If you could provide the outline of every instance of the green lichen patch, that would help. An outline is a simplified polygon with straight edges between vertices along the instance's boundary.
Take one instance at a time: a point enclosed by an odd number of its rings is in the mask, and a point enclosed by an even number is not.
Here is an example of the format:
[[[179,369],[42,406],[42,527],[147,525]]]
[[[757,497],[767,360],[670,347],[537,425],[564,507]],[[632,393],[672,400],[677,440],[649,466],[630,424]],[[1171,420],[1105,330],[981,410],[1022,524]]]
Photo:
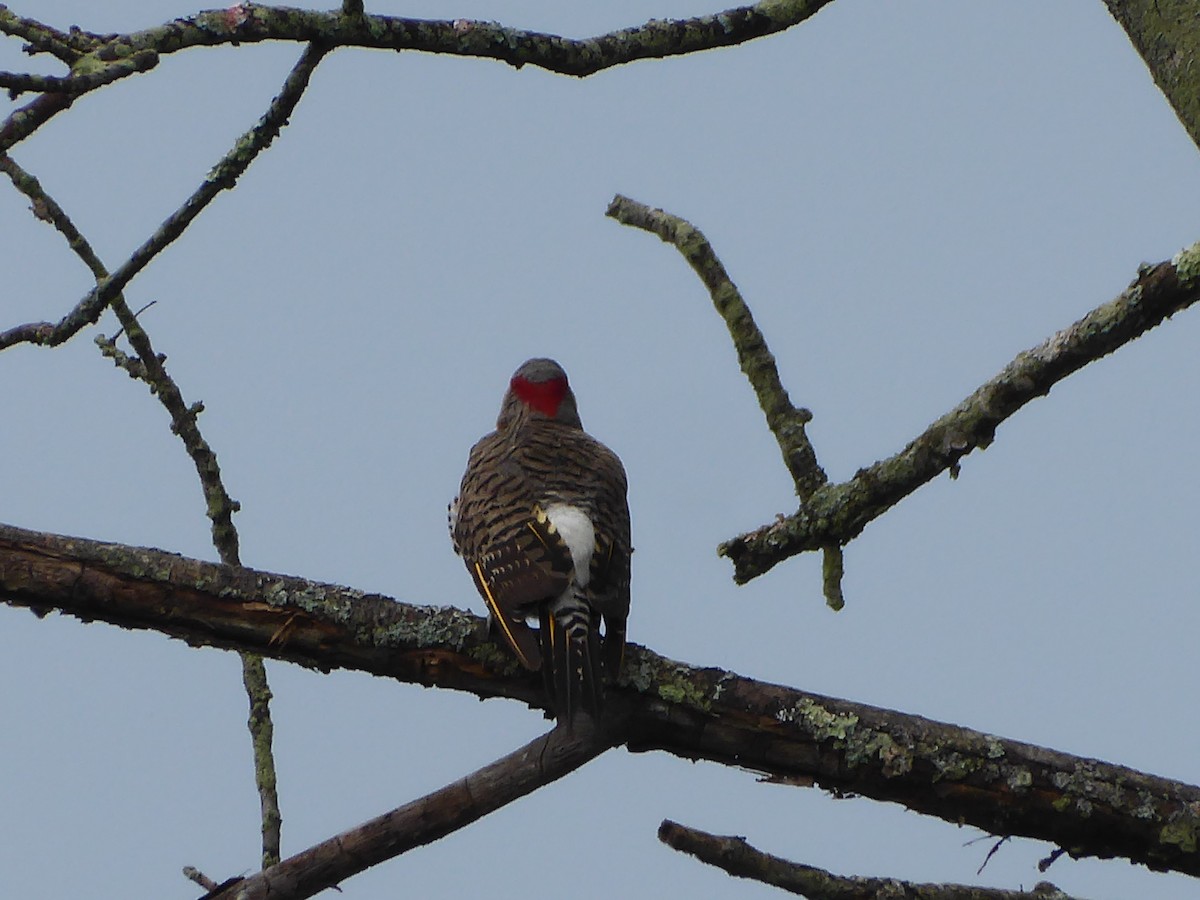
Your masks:
[[[973,756],[965,756],[957,752],[952,752],[945,755],[935,757],[933,761],[936,771],[933,781],[961,781],[975,773],[980,768],[980,761]]]
[[[788,723],[797,723],[804,727],[817,740],[832,740],[846,741],[854,732],[859,720],[857,715],[850,713],[840,713],[829,710],[810,698],[803,698],[792,706],[781,709],[776,714],[777,721]]]
[[[1200,241],[1179,251],[1172,259],[1172,263],[1175,268],[1178,279],[1185,287],[1192,287],[1200,282]]]
[[[1187,816],[1167,824],[1160,830],[1160,842],[1175,845],[1188,854],[1197,852],[1198,840],[1198,829],[1200,829],[1200,823],[1195,816]]]
[[[689,670],[679,670],[673,674],[677,676],[668,680],[661,680],[657,687],[657,693],[663,699],[669,702],[682,704],[708,712],[711,708],[711,701],[704,691],[688,679]]]

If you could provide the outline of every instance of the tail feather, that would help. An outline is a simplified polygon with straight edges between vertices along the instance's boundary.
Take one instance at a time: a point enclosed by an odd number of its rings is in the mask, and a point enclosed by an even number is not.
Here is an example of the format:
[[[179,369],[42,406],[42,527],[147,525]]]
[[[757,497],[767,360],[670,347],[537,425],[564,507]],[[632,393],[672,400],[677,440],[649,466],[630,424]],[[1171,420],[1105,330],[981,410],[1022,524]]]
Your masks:
[[[575,595],[542,612],[539,633],[543,658],[543,673],[553,712],[559,722],[569,725],[581,713],[591,716],[598,714],[602,705],[603,685],[602,677],[603,663],[598,632],[585,599]]]
[[[605,632],[603,642],[603,660],[604,678],[606,684],[615,684],[619,678],[623,663],[626,640],[626,630],[625,619],[605,618]]]

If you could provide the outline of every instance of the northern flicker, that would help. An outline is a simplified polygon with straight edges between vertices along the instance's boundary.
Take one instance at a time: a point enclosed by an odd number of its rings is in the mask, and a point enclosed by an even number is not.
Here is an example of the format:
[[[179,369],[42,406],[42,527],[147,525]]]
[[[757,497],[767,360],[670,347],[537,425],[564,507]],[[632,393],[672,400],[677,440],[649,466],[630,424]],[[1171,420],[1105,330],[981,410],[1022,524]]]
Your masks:
[[[604,681],[615,681],[621,667],[630,599],[630,525],[625,471],[617,455],[584,432],[565,371],[551,359],[530,359],[517,368],[503,399],[495,430],[473,445],[458,496],[450,506],[450,534],[487,606],[491,626],[498,631],[526,669],[542,670],[553,714],[569,724],[579,710],[595,714],[602,699]]]

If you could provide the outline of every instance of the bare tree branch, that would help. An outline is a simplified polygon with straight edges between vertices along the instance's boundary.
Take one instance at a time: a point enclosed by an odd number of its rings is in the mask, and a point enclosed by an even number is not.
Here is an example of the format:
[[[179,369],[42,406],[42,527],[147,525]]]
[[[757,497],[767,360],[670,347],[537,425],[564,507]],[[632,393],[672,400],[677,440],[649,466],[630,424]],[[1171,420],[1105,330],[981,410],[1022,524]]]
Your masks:
[[[85,296],[70,313],[57,323],[30,323],[0,333],[0,350],[20,342],[32,342],[47,346],[60,345],[87,325],[94,324],[113,298],[160,252],[177,239],[206,206],[223,190],[231,189],[256,157],[269,146],[285,125],[308,84],[313,70],[328,51],[327,47],[310,44],[289,74],[280,93],[257,124],[243,135],[225,157],[216,165],[196,191],[111,275],[99,279],[96,287]],[[26,109],[42,101],[71,102],[72,94],[43,94]],[[0,153],[7,146],[0,130]]]
[[[743,837],[715,835],[664,819],[658,831],[659,840],[671,847],[724,870],[731,875],[766,883],[812,900],[1028,900],[1032,897],[1050,900],[1073,900],[1048,882],[1039,883],[1032,891],[995,889],[959,884],[921,884],[892,879],[839,876],[822,869],[789,861],[754,848]]]
[[[792,515],[723,543],[717,550],[735,564],[735,580],[742,584],[764,573],[786,558],[836,542],[843,545],[861,533],[868,523],[927,482],[948,470],[955,476],[960,459],[975,449],[989,446],[999,425],[1025,404],[1048,393],[1057,382],[1133,340],[1200,299],[1200,246],[1197,242],[1168,262],[1141,266],[1138,275],[1124,292],[1038,345],[1018,355],[1002,371],[925,430],[896,455],[858,471],[848,482],[819,488],[806,505]]]
[[[443,788],[316,845],[253,876],[221,885],[220,889],[205,896],[204,900],[295,900],[310,897],[374,865],[441,838],[530,793],[565,776],[622,740],[619,725],[606,722],[603,731],[584,718],[570,728],[558,727],[512,753]]]
[[[40,95],[10,114],[0,125],[0,153],[5,152],[18,142],[23,140],[55,115],[70,107],[77,95],[63,92]],[[4,335],[0,335],[0,349],[7,345],[3,342]]]
[[[185,877],[199,885],[207,891],[211,892],[219,889],[220,885],[216,882],[194,867],[190,866],[184,866],[182,872]]]
[[[631,644],[623,677],[611,694],[613,712],[629,721],[628,748],[635,751],[662,750],[685,758],[709,760],[772,774],[778,779],[900,803],[913,810],[1001,835],[1020,835],[1053,842],[1074,856],[1124,857],[1152,868],[1200,875],[1200,788],[1128,769],[905,714],[752,680],[727,671],[693,668]],[[45,614],[54,608],[88,621],[98,619],[127,628],[153,629],[189,642],[254,652],[324,670],[342,666],[410,682],[520,700],[536,708],[545,705],[540,681],[487,638],[483,620],[459,609],[412,606],[345,588],[252,570],[200,562],[161,552],[50,535],[0,525],[0,600]]]
[[[252,43],[268,40],[319,41],[331,47],[351,46],[402,51],[407,50],[495,59],[517,67],[530,65],[562,74],[584,77],[611,67],[644,59],[661,58],[739,44],[787,29],[813,16],[831,0],[763,0],[757,3],[702,16],[677,20],[651,20],[642,25],[620,29],[588,39],[574,39],[472,20],[428,20],[377,15],[346,15],[342,10],[325,12],[247,4],[200,13],[139,32],[118,36],[112,41],[137,49],[151,47],[165,53],[203,45]]]
[[[25,92],[57,92],[78,94],[87,92],[133,74],[148,71],[158,65],[159,55],[153,50],[144,50],[87,73],[68,76],[50,76],[4,72],[0,72],[0,88],[7,88],[11,100]]]
[[[123,265],[101,282],[59,322],[26,323],[0,333],[0,350],[21,342],[55,347],[98,319],[113,295],[120,292],[158,253],[176,239],[219,191],[231,188],[256,155],[268,146],[286,123],[319,60],[332,48],[350,46],[421,51],[498,59],[519,67],[526,64],[580,77],[635,60],[685,54],[739,43],[787,29],[812,16],[831,0],[764,0],[756,4],[685,20],[656,20],[582,41],[468,20],[426,20],[357,14],[358,2],[348,2],[340,12],[320,12],[245,4],[206,12],[129,35],[68,35],[0,8],[0,31],[35,38],[73,66],[74,75],[63,78],[0,72],[0,88],[47,91],[0,123],[0,154],[7,150],[71,104],[76,97],[109,81],[154,66],[160,54],[203,45],[254,43],[267,40],[303,40],[310,44],[265,116],[210,173],[203,184]],[[85,65],[80,50],[92,60]]]
[[[172,431],[180,437],[196,468],[206,500],[205,510],[212,523],[212,541],[225,565],[240,565],[238,535],[231,516],[239,508],[224,486],[216,456],[200,432],[196,420],[203,404],[186,405],[179,388],[164,368],[165,357],[155,352],[149,337],[121,294],[117,293],[109,302],[139,358],[133,361],[102,335],[96,339],[100,349],[133,377],[144,380],[170,414]],[[271,696],[262,657],[242,651],[243,683],[247,692],[250,710],[248,723],[252,744],[256,783],[260,798],[264,869],[280,860],[281,824],[273,749],[273,728],[269,707]],[[97,254],[54,198],[44,191],[39,182],[7,155],[0,154],[0,171],[7,173],[16,187],[30,198],[36,216],[51,223],[66,239],[70,246],[100,282],[108,274]]]
[[[682,219],[619,196],[610,207],[609,215],[627,224],[649,230],[677,246],[703,280],[728,323],[743,366],[755,387],[767,418],[784,424],[771,426],[799,486],[805,472],[812,472],[809,493],[796,513],[723,543],[717,551],[734,562],[736,582],[745,583],[787,558],[813,549],[826,549],[825,580],[827,598],[840,581],[841,559],[828,557],[828,548],[842,546],[860,534],[869,522],[947,469],[955,476],[960,459],[975,449],[989,446],[1000,423],[1067,376],[1133,340],[1200,298],[1200,242],[1182,251],[1172,261],[1140,266],[1137,277],[1122,294],[1037,346],[1019,355],[995,377],[934,423],[897,455],[858,471],[850,481],[832,485],[820,481],[825,472],[797,460],[817,461],[802,432],[809,413],[792,407],[775,373],[773,360],[744,303],[702,233]]]
[[[684,219],[617,194],[605,213],[623,224],[649,231],[677,248],[704,283],[717,310],[724,320],[735,347],[740,367],[753,388],[770,430],[776,439],[802,505],[821,487],[828,483],[828,476],[820,466],[804,426],[813,418],[810,410],[793,406],[779,375],[774,358],[746,303],[704,235]],[[831,543],[824,546],[823,591],[828,605],[837,611],[845,605],[842,593],[843,557],[839,543]]]
[[[774,358],[745,301],[703,233],[684,219],[618,194],[609,205],[606,215],[623,224],[649,231],[677,248],[700,278],[709,292],[715,307],[725,322],[735,347],[740,367],[753,388],[770,430],[776,439],[799,496],[803,501],[829,479],[818,462],[804,426],[813,418],[811,411],[793,405],[779,375]]]
[[[17,15],[0,5],[0,33],[23,38],[30,42],[25,50],[31,54],[41,52],[52,54],[69,66],[82,55],[95,47],[84,35],[59,30],[33,19]]]

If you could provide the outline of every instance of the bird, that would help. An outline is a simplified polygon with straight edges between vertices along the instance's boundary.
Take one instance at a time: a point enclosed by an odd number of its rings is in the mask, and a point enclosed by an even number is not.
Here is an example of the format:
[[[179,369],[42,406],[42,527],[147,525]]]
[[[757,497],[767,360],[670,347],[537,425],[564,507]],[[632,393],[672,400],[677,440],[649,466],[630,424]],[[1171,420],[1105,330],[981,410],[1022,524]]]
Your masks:
[[[542,672],[550,714],[568,726],[580,714],[594,718],[601,713],[605,684],[615,682],[622,666],[630,601],[631,538],[626,473],[619,456],[584,431],[566,372],[551,358],[531,358],[512,374],[494,429],[472,446],[458,494],[448,507],[451,538],[486,605],[493,634],[497,631],[524,669]]]

